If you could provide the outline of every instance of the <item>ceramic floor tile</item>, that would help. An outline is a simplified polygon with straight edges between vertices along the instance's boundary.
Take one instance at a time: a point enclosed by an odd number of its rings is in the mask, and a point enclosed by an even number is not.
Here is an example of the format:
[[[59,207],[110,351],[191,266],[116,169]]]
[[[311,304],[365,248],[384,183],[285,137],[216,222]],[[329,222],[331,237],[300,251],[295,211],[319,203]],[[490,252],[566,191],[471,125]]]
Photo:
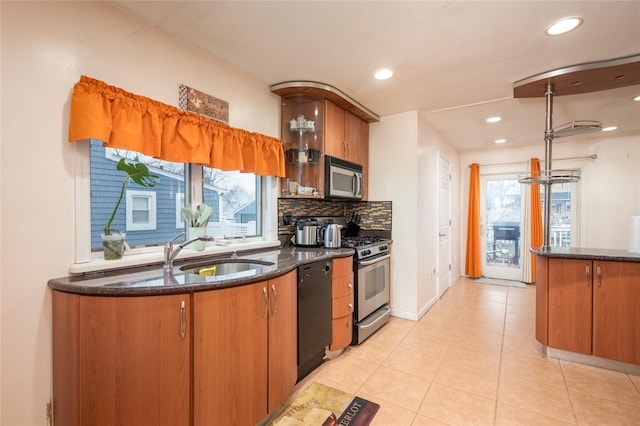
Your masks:
[[[577,392],[585,393],[606,399],[640,407],[640,393],[629,376],[624,373],[607,370],[602,368],[586,366],[578,366],[568,363],[562,363],[562,369],[565,376],[568,389],[570,393]]]
[[[500,319],[494,319],[478,318],[466,317],[461,324],[458,330],[459,333],[463,331],[476,332],[490,333],[502,336],[504,329],[504,320]]]
[[[577,419],[579,425],[636,425],[640,424],[640,407],[628,405],[591,395],[578,392],[572,392],[571,396]]]
[[[565,386],[564,377],[558,360],[553,358],[539,357],[533,357],[525,356],[514,353],[503,353],[500,368],[502,374],[520,376],[524,378],[539,381],[548,384],[560,387]]]
[[[429,390],[425,398],[418,411],[418,414],[444,423],[450,425],[493,425],[494,421],[495,407],[496,401],[492,399],[483,397],[472,393],[467,392],[442,384],[434,383]]]
[[[533,375],[530,380],[525,378],[520,375],[512,374],[501,374],[498,389],[498,401],[523,409],[564,421],[570,423],[575,423],[575,418],[568,392],[564,386],[560,386],[550,385],[539,381],[535,381]]]
[[[337,358],[323,363],[317,370],[317,375],[324,378],[335,382],[344,383],[346,386],[359,388],[370,376],[378,366],[378,364],[351,356],[345,353]]]
[[[395,317],[389,317],[389,320],[387,325],[391,327],[398,328],[406,330],[410,330],[416,325],[416,321],[409,320],[401,318]]]
[[[386,367],[380,367],[371,375],[358,391],[360,393],[371,395],[376,398],[396,405],[402,408],[415,412],[420,405],[430,385],[430,381]]]
[[[398,348],[407,348],[422,352],[426,356],[432,358],[437,358],[442,359],[450,346],[450,340],[445,340],[422,331],[414,329],[399,343]]]
[[[487,398],[496,399],[498,380],[498,368],[493,369],[483,368],[473,363],[469,363],[453,358],[445,357],[442,364],[434,378],[434,382],[446,385],[461,390],[476,394]]]
[[[384,341],[369,340],[368,338],[363,344],[350,346],[345,350],[345,354],[350,356],[369,361],[378,365],[382,364],[384,361],[395,348],[398,345]]]
[[[407,347],[397,347],[387,358],[383,364],[384,367],[390,368],[428,380],[431,380],[434,376],[442,361],[442,356],[434,357],[430,357],[429,354],[419,350],[415,350]]]
[[[405,409],[392,403],[381,400],[373,396],[360,392],[356,395],[373,402],[377,403],[381,406],[369,426],[411,426],[414,418],[415,418],[415,411]]]
[[[446,426],[447,424],[431,418],[417,414],[415,418],[411,424],[411,426]]]
[[[503,344],[502,348],[503,352],[513,353],[533,357],[540,357],[545,356],[542,350],[542,345],[535,339],[535,335],[525,334],[527,335],[509,335],[505,334],[503,338]]]
[[[498,402],[496,412],[496,417],[495,426],[529,426],[533,425],[540,426],[566,426],[575,425],[575,423],[569,423],[550,417],[546,416],[530,411],[518,408],[504,403]]]
[[[382,342],[390,344],[394,346],[398,344],[410,331],[409,329],[399,328],[393,326],[389,324],[378,330],[376,333],[368,338],[373,342]]]

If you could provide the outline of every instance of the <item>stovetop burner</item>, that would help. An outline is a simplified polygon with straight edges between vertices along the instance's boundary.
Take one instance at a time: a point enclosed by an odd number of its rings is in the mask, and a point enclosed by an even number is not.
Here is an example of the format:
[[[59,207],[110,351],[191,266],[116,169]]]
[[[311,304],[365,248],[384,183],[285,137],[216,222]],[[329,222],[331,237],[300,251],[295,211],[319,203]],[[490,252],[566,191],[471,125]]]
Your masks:
[[[389,240],[385,238],[373,237],[344,237],[342,241],[343,247],[352,248],[361,248],[365,246],[370,245],[377,243],[387,243]]]

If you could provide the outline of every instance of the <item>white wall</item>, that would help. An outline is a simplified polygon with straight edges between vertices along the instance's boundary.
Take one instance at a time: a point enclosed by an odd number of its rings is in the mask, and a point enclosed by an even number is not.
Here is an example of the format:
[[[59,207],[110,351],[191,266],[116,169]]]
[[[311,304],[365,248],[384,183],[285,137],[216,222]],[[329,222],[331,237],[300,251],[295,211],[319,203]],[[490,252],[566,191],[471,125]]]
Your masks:
[[[177,105],[179,84],[184,84],[228,101],[230,105],[230,122],[232,126],[279,137],[279,97],[269,92],[267,84],[198,50],[188,47],[106,2],[0,2],[1,16],[2,93],[0,155],[1,239],[0,291],[1,425],[46,425],[45,406],[51,396],[51,294],[46,285],[48,279],[67,275],[67,270],[74,257],[74,145],[67,142],[69,99],[73,86],[83,74],[129,91],[172,105]]]
[[[559,142],[554,140],[552,162],[552,169],[580,168],[582,172],[579,188],[579,205],[572,205],[572,209],[578,208],[580,225],[578,246],[590,248],[615,249],[627,250],[631,215],[640,215],[640,136],[608,137],[595,140],[583,140],[578,136]],[[461,153],[462,204],[460,212],[461,232],[460,236],[461,250],[460,266],[464,272],[464,252],[466,236],[466,228],[469,170],[467,166],[473,162],[481,164],[480,173],[493,172],[525,172],[525,161],[534,156],[544,161],[544,141],[539,146]],[[593,154],[599,156],[594,160],[581,159],[565,160],[560,159],[575,157],[585,157]],[[490,165],[508,163],[499,167]],[[610,136],[606,132],[602,136]]]
[[[391,306],[393,316],[418,320],[437,299],[438,264],[438,156],[442,154],[451,164],[454,178],[451,191],[453,220],[452,250],[453,274],[454,280],[459,274],[458,212],[459,206],[459,157],[456,151],[440,138],[417,111],[381,117],[381,122],[370,124],[369,184],[371,200],[391,200],[393,209],[392,227],[393,247],[392,263]]]

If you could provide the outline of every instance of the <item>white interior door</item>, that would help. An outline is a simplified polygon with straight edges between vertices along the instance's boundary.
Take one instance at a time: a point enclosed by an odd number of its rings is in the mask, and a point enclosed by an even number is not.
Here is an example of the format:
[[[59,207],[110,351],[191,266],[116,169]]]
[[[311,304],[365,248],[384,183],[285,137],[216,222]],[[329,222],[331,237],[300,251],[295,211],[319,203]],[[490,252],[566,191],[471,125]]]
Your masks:
[[[438,291],[440,298],[451,285],[451,251],[450,247],[451,211],[451,203],[450,190],[451,178],[450,163],[440,155],[439,160],[439,251],[439,274]]]
[[[521,185],[517,180],[517,175],[481,175],[481,225],[482,271],[484,277],[514,280],[520,281],[521,277],[521,263],[522,249],[521,245],[522,197]]]

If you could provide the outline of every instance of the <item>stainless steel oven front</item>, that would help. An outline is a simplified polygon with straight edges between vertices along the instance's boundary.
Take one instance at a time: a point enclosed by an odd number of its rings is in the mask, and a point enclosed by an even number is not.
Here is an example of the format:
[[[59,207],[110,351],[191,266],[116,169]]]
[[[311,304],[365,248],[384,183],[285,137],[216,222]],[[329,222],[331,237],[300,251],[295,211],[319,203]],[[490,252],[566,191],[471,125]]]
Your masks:
[[[360,260],[357,263],[357,302],[356,323],[361,321],[384,305],[389,304],[390,292],[389,288],[390,278],[390,254],[387,253],[376,257]]]

